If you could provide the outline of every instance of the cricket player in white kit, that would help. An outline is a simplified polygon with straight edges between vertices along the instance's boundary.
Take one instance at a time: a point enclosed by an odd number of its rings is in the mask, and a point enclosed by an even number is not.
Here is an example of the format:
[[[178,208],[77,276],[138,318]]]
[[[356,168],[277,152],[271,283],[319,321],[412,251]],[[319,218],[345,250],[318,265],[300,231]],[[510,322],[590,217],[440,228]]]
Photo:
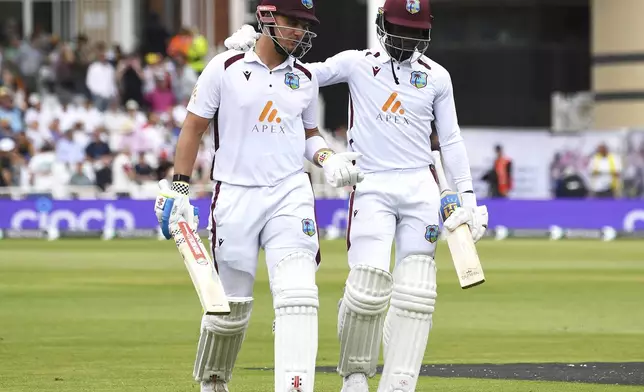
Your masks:
[[[334,154],[317,131],[319,83],[316,76],[297,62],[310,48],[315,34],[309,31],[309,26],[318,22],[312,0],[263,0],[258,7],[257,15],[262,34],[254,50],[244,53],[229,51],[218,55],[209,63],[199,78],[188,106],[188,113],[179,138],[175,160],[175,177],[170,190],[162,189],[159,199],[172,199],[174,206],[171,217],[162,217],[163,208],[157,210],[160,223],[182,219],[193,222],[193,210],[188,201],[189,180],[201,138],[210,123],[214,144],[213,180],[215,181],[210,218],[211,240],[215,263],[230,304],[230,316],[203,316],[194,370],[194,378],[201,383],[201,392],[226,392],[251,314],[253,288],[260,246],[265,252],[275,312],[275,392],[313,392],[317,342],[318,291],[315,282],[319,247],[314,209],[314,195],[307,175],[303,170],[304,157],[323,168],[328,182],[337,187],[355,185],[365,177],[353,163],[361,154],[353,152]],[[169,238],[169,229],[162,224],[162,230]]]
[[[387,0],[379,10],[376,22],[382,47],[363,51],[351,50],[340,53],[324,62],[305,65],[316,75],[321,86],[347,82],[350,90],[349,127],[349,150],[364,154],[358,164],[365,174],[365,180],[355,187],[350,199],[349,226],[347,235],[348,259],[351,270],[339,308],[338,331],[341,347],[338,371],[343,378],[343,392],[368,392],[367,378],[375,375],[381,338],[384,344],[384,368],[378,392],[410,392],[415,390],[431,326],[436,296],[436,270],[434,258],[439,225],[439,190],[431,171],[430,141],[431,123],[435,123],[443,159],[461,196],[462,204],[443,224],[446,229],[453,230],[462,224],[468,224],[476,242],[484,235],[488,220],[486,206],[478,206],[473,189],[468,157],[458,124],[450,75],[444,68],[424,55],[429,45],[432,19],[429,0]],[[226,46],[246,50],[253,45],[256,33],[248,25],[227,40]],[[392,241],[396,244],[395,267],[390,275],[390,256]]]

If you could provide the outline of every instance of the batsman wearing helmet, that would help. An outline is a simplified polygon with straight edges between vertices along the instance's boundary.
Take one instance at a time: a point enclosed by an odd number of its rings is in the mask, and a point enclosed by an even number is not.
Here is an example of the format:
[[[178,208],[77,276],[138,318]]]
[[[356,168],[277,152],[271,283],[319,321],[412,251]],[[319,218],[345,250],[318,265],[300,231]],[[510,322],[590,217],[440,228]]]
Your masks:
[[[210,127],[214,144],[212,151],[214,157],[211,176],[214,183],[210,224],[213,258],[232,312],[225,316],[203,315],[193,376],[201,383],[201,392],[227,392],[237,357],[242,345],[252,310],[254,282],[260,248],[264,248],[275,312],[275,392],[313,392],[318,333],[317,328],[318,294],[315,278],[319,257],[313,191],[307,175],[303,170],[303,156],[324,169],[327,181],[334,186],[353,186],[365,177],[352,162],[361,155],[355,152],[335,153],[328,148],[317,129],[319,88],[316,75],[297,62],[311,47],[315,34],[308,29],[317,22],[313,0],[262,0],[257,9],[257,17],[262,33],[253,52],[230,51],[217,55],[207,66],[199,78],[187,107],[188,113],[179,137],[175,159],[175,174],[171,188],[161,190],[155,209],[164,235],[169,239],[175,223],[183,218],[192,224],[194,211],[188,199],[190,177],[202,135]]]
[[[438,236],[440,203],[438,186],[431,172],[430,138],[432,121],[436,127],[443,158],[461,196],[462,204],[444,223],[445,228],[452,231],[462,224],[468,224],[476,242],[484,235],[488,219],[486,206],[478,206],[473,189],[468,158],[458,123],[450,74],[441,66],[424,55],[429,46],[432,23],[429,0],[386,0],[375,19],[382,48],[345,51],[323,62],[306,65],[317,77],[321,86],[348,82],[350,91],[349,126],[349,150],[364,155],[357,164],[365,173],[365,178],[351,193],[347,241],[350,271],[339,307],[338,332],[341,345],[338,372],[343,378],[343,392],[368,392],[367,378],[375,375],[381,341],[384,349],[384,368],[378,392],[410,392],[415,390],[431,327],[437,294],[436,285],[435,247]],[[227,40],[226,46],[246,50],[254,45],[255,33],[246,26]],[[390,274],[390,251],[395,240],[395,266]]]

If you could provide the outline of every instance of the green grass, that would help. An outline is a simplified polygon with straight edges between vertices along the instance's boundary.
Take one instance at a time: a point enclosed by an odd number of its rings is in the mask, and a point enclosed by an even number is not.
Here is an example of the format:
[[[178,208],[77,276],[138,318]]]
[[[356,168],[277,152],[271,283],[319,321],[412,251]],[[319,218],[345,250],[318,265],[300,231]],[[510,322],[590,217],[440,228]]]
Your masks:
[[[199,391],[191,377],[200,320],[200,306],[180,257],[171,242],[125,240],[105,242],[91,240],[47,242],[43,241],[0,241],[0,391]],[[499,242],[483,241],[478,246],[488,282],[470,290],[460,290],[446,247],[441,245],[438,253],[439,285],[434,324],[424,363],[473,363],[631,361],[644,361],[644,245],[635,241],[602,242],[586,241],[511,241]],[[232,392],[272,391],[272,372],[243,370],[248,367],[272,367],[272,305],[265,268],[259,268],[253,316],[231,385]],[[336,308],[348,270],[343,242],[323,242],[323,263],[317,278],[320,291],[319,343],[318,366],[337,364]],[[422,378],[417,391],[635,391],[641,388],[600,385],[494,380]],[[316,392],[339,391],[342,380],[336,374],[319,374],[316,378]]]

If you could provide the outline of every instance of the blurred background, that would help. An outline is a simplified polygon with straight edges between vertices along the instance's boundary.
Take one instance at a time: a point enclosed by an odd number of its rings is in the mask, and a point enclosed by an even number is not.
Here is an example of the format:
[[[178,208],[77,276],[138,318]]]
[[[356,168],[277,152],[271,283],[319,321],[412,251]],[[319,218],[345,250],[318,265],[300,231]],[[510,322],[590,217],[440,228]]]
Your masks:
[[[0,2],[0,232],[4,237],[27,236],[57,238],[61,236],[155,236],[157,224],[149,201],[155,197],[157,180],[172,177],[174,146],[186,112],[185,105],[201,70],[212,56],[224,50],[223,41],[244,23],[255,24],[255,0],[24,0]],[[500,239],[511,237],[590,238],[610,240],[620,236],[641,236],[644,232],[644,27],[639,17],[644,11],[644,0],[433,0],[434,27],[428,56],[446,67],[452,75],[459,119],[468,150],[477,194],[490,210],[490,235]],[[343,50],[378,47],[374,23],[379,0],[319,0],[316,5],[322,23],[306,62],[321,61]],[[347,189],[328,189],[318,171],[312,167],[319,223],[328,239],[341,237],[346,226]],[[342,151],[346,142],[348,95],[346,84],[321,89],[321,129],[333,147]],[[193,191],[206,226],[210,193],[211,140],[204,139],[195,167]]]

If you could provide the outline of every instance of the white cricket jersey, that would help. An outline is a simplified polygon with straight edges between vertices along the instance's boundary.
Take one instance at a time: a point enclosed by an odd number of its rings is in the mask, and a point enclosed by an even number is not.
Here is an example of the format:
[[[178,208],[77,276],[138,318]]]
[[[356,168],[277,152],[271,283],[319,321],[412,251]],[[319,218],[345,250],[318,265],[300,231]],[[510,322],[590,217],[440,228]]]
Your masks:
[[[348,50],[319,63],[305,64],[317,77],[320,87],[344,82],[348,83],[350,91],[349,126],[349,149],[364,154],[356,163],[365,173],[426,167],[432,163],[430,138],[431,122],[435,123],[444,158],[453,164],[446,163],[460,191],[472,189],[469,163],[458,124],[450,75],[445,68],[425,56],[414,62],[394,63],[394,70],[400,84],[395,82],[390,59],[386,53],[380,50]]]
[[[293,174],[303,171],[303,159],[305,148],[305,129],[317,128],[318,114],[318,80],[304,67],[289,57],[283,64],[271,70],[263,64],[254,51],[243,53],[231,50],[218,55],[210,61],[200,76],[187,107],[188,111],[200,117],[213,119],[212,124],[213,179],[230,184],[246,186],[273,186]]]

